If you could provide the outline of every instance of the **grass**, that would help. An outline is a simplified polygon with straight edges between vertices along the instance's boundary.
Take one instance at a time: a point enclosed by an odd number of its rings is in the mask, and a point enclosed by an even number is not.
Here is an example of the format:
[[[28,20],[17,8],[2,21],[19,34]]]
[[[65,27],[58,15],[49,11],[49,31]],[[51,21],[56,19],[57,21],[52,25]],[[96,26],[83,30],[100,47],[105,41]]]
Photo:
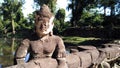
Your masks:
[[[84,38],[86,37],[80,37],[74,36],[70,36],[68,37],[62,37],[65,43],[66,43],[79,44],[80,43],[91,40],[98,40],[99,38],[90,37]]]

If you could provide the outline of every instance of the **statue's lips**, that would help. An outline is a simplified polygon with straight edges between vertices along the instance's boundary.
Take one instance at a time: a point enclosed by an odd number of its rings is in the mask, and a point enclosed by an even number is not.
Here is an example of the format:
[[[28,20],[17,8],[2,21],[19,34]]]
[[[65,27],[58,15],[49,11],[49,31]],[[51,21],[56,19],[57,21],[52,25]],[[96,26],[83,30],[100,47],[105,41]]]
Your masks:
[[[48,30],[46,29],[40,29],[41,32],[46,32]]]
[[[42,31],[45,31],[49,28],[47,27],[40,27],[39,29]]]

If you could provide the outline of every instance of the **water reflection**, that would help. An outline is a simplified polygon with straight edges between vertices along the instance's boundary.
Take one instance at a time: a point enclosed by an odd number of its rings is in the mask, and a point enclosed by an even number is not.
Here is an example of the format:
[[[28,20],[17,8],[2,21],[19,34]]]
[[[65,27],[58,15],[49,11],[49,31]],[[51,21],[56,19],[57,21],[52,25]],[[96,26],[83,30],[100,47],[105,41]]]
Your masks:
[[[20,38],[19,40],[14,38],[9,39],[5,38],[0,38],[0,66],[3,67],[10,66],[14,64],[14,60],[13,62],[14,56],[16,49],[20,43]]]

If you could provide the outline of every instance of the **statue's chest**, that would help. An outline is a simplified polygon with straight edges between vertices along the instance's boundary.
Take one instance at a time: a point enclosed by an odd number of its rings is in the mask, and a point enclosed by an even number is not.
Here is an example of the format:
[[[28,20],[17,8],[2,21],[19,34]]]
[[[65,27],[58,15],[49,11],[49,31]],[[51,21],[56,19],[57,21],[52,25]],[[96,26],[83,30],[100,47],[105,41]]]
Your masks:
[[[48,40],[46,41],[35,41],[31,43],[31,48],[34,53],[44,53],[42,54],[52,53],[55,49],[56,43],[55,45],[54,41],[50,41]]]

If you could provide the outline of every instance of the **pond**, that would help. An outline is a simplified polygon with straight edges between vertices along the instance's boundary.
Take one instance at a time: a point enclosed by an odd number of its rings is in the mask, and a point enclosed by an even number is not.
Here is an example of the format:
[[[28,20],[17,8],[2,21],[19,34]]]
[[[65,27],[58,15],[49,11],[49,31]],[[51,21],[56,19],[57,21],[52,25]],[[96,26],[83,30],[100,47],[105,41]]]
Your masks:
[[[6,38],[0,38],[0,68],[9,66],[14,65],[14,56],[17,48],[19,47],[21,40],[23,40],[23,39],[9,38],[10,39]],[[29,57],[29,54],[27,54],[25,61],[27,61]],[[70,53],[68,51],[70,50],[67,48],[66,47],[67,53]]]
[[[15,52],[20,43],[20,39],[10,38],[12,39],[4,38],[0,38],[0,68],[2,67],[9,66],[14,64],[14,60],[13,62],[14,58]]]

